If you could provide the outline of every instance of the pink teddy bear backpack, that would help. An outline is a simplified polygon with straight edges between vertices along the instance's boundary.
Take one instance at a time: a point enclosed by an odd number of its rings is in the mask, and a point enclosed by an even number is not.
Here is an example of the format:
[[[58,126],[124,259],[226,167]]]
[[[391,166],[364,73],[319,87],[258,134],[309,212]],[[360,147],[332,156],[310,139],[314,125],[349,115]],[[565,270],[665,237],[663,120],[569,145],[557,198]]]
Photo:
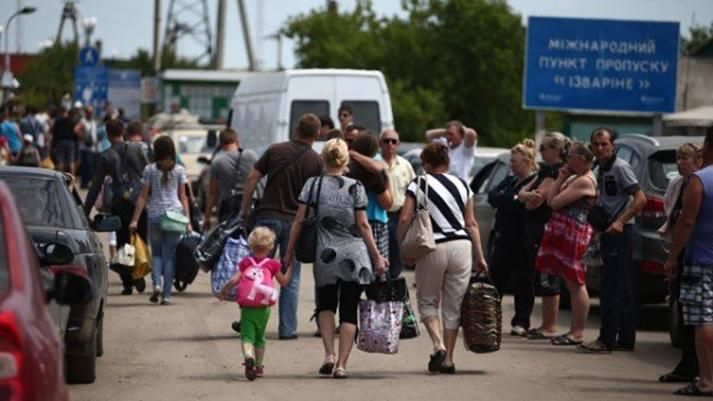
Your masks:
[[[247,267],[241,266],[241,273],[238,285],[237,302],[242,307],[255,308],[272,306],[276,303],[278,295],[278,291],[273,284],[273,272],[269,269],[267,265],[273,259],[265,258],[257,263],[252,257],[248,257],[249,264]],[[241,265],[246,263],[242,261]]]

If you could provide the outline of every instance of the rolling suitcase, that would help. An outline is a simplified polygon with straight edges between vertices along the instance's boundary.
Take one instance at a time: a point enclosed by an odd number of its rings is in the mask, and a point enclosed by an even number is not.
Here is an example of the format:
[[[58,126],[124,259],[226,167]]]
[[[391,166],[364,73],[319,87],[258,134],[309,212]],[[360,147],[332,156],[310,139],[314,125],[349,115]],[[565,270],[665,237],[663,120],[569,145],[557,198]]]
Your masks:
[[[191,234],[183,236],[177,245],[176,250],[176,268],[174,280],[174,287],[180,292],[184,292],[188,285],[192,283],[197,275],[200,266],[193,256],[196,248],[201,240],[201,236],[196,233],[191,233]]]

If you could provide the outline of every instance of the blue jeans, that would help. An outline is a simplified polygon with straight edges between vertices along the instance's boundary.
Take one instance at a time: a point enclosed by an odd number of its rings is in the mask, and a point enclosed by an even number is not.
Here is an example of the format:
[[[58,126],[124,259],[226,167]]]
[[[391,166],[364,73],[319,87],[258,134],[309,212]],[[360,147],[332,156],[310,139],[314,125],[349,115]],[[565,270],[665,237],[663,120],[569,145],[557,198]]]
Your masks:
[[[152,284],[153,288],[162,287],[162,294],[163,298],[170,298],[171,290],[173,284],[175,273],[175,258],[176,248],[182,234],[175,232],[166,232],[161,230],[160,225],[160,217],[153,219],[149,219],[149,239],[152,256]],[[160,283],[163,276],[163,284]]]
[[[291,282],[280,291],[279,300],[279,317],[278,334],[282,337],[297,335],[297,315],[301,265],[301,263],[294,259],[292,269],[293,268]],[[255,225],[270,228],[276,235],[276,243],[280,250],[280,257],[283,257],[288,245],[291,227],[291,222],[275,219],[258,219]],[[274,249],[271,256],[274,256],[275,251]]]
[[[637,320],[637,302],[635,294],[635,281],[638,271],[632,260],[632,252],[634,237],[634,230],[633,225],[626,225],[622,234],[618,235],[601,234],[600,239],[600,252],[602,259],[600,293],[601,326],[599,340],[611,350],[617,344],[633,347],[635,343],[635,335]]]

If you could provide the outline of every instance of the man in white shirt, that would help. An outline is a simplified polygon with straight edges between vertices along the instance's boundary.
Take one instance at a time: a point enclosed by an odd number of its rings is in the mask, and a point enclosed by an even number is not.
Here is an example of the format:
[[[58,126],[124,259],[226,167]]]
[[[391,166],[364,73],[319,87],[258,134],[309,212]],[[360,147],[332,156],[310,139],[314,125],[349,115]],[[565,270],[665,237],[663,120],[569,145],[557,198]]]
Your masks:
[[[474,129],[465,127],[460,121],[455,120],[447,122],[445,129],[434,129],[426,131],[426,138],[428,142],[439,141],[446,142],[449,146],[450,172],[467,182],[469,178],[470,171],[472,167],[478,135]]]

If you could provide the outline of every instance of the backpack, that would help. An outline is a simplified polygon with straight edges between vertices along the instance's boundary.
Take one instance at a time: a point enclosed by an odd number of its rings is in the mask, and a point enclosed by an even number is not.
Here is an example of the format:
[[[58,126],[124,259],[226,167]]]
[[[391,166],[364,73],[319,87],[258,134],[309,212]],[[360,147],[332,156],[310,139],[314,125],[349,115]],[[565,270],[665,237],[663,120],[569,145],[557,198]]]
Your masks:
[[[120,163],[118,167],[116,180],[112,181],[112,197],[111,204],[115,204],[120,200],[128,201],[135,204],[144,186],[140,177],[142,173],[135,170],[136,176],[132,179],[130,172],[131,166],[127,159],[129,149],[129,145],[125,143],[123,152],[117,152],[120,156]]]
[[[39,167],[41,161],[39,158],[37,150],[34,146],[24,146],[18,156],[17,162],[16,164],[20,166],[35,167]]]

